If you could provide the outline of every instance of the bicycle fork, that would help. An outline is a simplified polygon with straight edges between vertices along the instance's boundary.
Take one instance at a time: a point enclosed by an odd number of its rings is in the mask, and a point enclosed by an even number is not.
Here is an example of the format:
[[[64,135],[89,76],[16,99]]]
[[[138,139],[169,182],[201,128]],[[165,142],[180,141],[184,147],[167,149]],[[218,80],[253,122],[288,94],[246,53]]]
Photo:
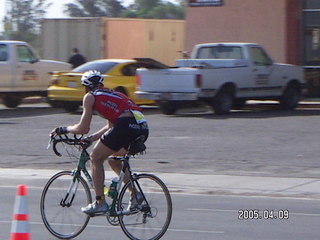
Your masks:
[[[60,205],[60,206],[64,207],[68,207],[69,208],[71,206],[75,196],[77,190],[79,185],[79,181],[78,179],[74,177],[70,184],[69,188],[68,189],[65,197],[61,200]]]

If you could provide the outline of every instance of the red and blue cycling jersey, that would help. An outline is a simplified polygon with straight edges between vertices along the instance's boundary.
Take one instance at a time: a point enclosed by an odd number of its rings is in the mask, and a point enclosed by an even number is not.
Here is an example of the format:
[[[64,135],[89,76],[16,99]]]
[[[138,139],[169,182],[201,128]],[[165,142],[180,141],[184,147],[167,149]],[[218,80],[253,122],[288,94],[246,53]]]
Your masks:
[[[108,120],[112,123],[114,124],[120,115],[125,112],[131,110],[141,111],[141,108],[135,104],[132,100],[125,95],[119,92],[116,92],[112,90],[104,88],[101,88],[90,93],[95,97],[94,109],[99,115]]]

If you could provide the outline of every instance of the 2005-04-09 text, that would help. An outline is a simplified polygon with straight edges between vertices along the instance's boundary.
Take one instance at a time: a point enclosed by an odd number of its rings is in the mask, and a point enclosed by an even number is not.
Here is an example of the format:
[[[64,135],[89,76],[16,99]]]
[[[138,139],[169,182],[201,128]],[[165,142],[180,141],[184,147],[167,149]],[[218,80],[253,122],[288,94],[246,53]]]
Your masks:
[[[277,210],[270,210],[264,209],[266,210],[250,209],[240,209],[238,212],[238,219],[241,220],[261,220],[276,219],[285,220],[289,219],[289,210],[281,210],[283,209]]]

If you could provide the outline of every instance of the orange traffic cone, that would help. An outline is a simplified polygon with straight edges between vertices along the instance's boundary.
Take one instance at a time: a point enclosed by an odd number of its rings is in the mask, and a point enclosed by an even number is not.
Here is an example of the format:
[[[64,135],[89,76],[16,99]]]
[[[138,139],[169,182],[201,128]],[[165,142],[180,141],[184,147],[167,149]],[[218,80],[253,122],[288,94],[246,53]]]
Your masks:
[[[13,219],[12,223],[11,230],[10,240],[30,240],[29,226],[28,223],[27,202],[26,196],[27,194],[27,190],[25,185],[19,185],[17,191],[17,195],[15,200],[14,211]]]

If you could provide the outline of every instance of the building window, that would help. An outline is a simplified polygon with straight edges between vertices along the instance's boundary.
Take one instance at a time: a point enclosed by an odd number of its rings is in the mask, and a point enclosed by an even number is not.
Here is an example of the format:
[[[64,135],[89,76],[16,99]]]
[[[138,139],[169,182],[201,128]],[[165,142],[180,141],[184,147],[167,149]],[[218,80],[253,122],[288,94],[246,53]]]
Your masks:
[[[307,9],[319,9],[320,7],[320,1],[318,0],[306,0],[304,3],[304,8]]]
[[[320,9],[305,9],[304,12],[304,16],[305,24],[308,26],[316,26],[320,27]]]
[[[303,58],[304,65],[315,65],[320,66],[320,0],[305,0],[303,6],[303,11],[304,33],[304,60]]]

